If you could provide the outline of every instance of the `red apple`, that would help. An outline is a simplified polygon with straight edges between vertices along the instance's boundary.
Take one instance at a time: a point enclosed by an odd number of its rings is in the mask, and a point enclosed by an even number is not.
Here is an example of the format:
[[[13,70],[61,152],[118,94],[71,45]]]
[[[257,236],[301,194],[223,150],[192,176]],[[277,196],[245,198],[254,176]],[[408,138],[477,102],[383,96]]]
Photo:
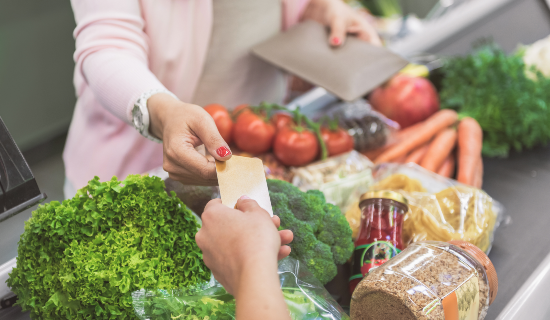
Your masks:
[[[373,107],[387,117],[399,123],[402,128],[405,128],[426,119],[439,110],[439,101],[437,91],[430,81],[421,77],[415,77],[407,75],[397,75],[384,85],[374,90],[371,94],[369,100]]]

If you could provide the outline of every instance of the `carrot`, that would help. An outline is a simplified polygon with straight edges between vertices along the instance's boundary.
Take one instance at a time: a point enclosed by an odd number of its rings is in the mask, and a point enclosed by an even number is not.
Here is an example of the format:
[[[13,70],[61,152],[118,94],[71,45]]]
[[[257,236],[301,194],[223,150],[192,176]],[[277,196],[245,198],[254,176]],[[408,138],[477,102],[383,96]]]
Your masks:
[[[457,121],[457,113],[452,110],[447,109],[439,111],[426,120],[418,129],[418,130],[401,142],[393,146],[376,158],[375,163],[387,162],[393,160],[407,154],[411,151],[425,143],[426,143],[437,133],[453,124]]]
[[[399,163],[404,164],[402,163],[407,163],[405,162],[406,158],[406,155],[403,156],[393,160],[392,162]]]
[[[477,162],[475,174],[472,185],[473,186],[476,188],[480,189],[482,188],[483,180],[483,162],[481,157],[480,157]]]
[[[482,147],[483,133],[481,128],[476,120],[472,118],[466,117],[461,120],[458,126],[458,158],[457,165],[458,163],[457,180],[460,182],[465,184],[472,185],[476,174],[476,167],[481,155]]]
[[[428,150],[425,155],[420,164],[421,166],[430,171],[435,172],[439,169],[445,160],[453,150],[456,144],[457,140],[457,131],[453,128],[447,128],[436,135],[434,139],[430,144]]]
[[[375,159],[381,154],[387,150],[392,146],[390,145],[385,145],[385,146],[375,149],[365,151],[361,151],[361,155],[362,154],[371,160],[373,160]]]
[[[439,175],[450,178],[452,175],[455,169],[455,158],[454,154],[450,154],[445,160],[437,172]]]
[[[419,165],[421,161],[425,155],[428,149],[429,145],[430,144],[425,144],[420,147],[414,150],[409,154],[405,160],[405,163],[413,162]]]
[[[425,123],[425,121],[421,121],[413,125],[395,132],[393,135],[393,139],[395,142],[399,142],[405,139],[412,134],[413,134],[421,128]]]
[[[379,148],[371,150],[363,151],[361,153],[371,160],[375,159],[381,154],[396,144],[403,141],[407,137],[415,131],[417,131],[424,122],[419,122],[419,123],[401,130],[394,132],[390,137],[387,144]]]

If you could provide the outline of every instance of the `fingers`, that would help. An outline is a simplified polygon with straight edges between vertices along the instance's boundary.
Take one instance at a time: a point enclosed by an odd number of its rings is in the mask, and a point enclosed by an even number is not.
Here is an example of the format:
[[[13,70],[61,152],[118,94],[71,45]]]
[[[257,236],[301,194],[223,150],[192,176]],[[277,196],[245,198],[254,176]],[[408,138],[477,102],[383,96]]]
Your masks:
[[[291,253],[291,249],[290,247],[285,245],[286,246],[281,246],[278,253],[278,260],[280,260],[286,257]]]
[[[182,136],[171,139],[168,143],[164,145],[164,156],[163,169],[173,175],[175,179],[183,183],[199,185],[199,181],[194,181],[198,178],[204,180],[211,180],[212,183],[202,183],[206,185],[217,185],[217,175],[215,165],[215,163],[207,160],[207,158],[196,151],[194,146],[197,142],[191,138]],[[191,181],[182,181],[186,178],[191,178]]]
[[[252,199],[251,200],[248,196],[244,195],[237,201],[236,208],[241,211],[245,212],[249,212],[253,213],[262,212],[268,215],[267,211],[260,207],[256,201]]]
[[[222,205],[222,203],[221,199],[212,199],[214,200],[210,200],[206,205],[204,209],[204,211],[210,210],[215,208],[221,205]]]
[[[280,218],[278,216],[274,215],[272,218],[272,220],[276,228],[279,228],[280,226]]]
[[[220,134],[212,117],[205,111],[201,109],[194,113],[195,119],[191,123],[190,128],[204,144],[209,153],[217,160],[224,161],[230,159],[232,154],[229,147]]]
[[[281,238],[281,243],[282,245],[286,245],[292,242],[293,238],[293,232],[290,230],[282,230],[278,232]]]
[[[333,46],[338,46],[342,45],[345,40],[347,30],[346,25],[346,20],[344,16],[340,15],[335,15],[332,20],[330,24],[330,28],[331,30],[329,38],[329,44]]]
[[[382,46],[382,43],[375,29],[368,22],[361,18],[357,18],[354,22],[348,29],[348,32],[356,34],[359,39],[377,46]]]

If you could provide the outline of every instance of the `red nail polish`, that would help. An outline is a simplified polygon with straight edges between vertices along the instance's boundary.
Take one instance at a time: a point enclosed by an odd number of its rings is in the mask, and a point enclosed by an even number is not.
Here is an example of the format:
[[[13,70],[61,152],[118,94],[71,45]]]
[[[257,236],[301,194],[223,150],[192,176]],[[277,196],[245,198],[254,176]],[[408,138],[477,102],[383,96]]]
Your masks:
[[[341,41],[339,37],[333,37],[331,41],[333,45],[340,45]]]
[[[232,154],[231,153],[231,152],[227,147],[223,146],[221,147],[220,147],[216,150],[217,154],[221,157],[225,157]]]

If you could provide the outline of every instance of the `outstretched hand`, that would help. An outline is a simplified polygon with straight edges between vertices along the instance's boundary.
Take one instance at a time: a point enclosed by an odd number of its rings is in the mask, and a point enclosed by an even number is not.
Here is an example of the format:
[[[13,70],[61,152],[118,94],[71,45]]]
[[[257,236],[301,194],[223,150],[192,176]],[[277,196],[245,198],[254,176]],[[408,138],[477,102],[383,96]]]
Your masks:
[[[203,259],[205,263],[212,271],[215,277],[224,287],[227,291],[233,294],[238,294],[242,276],[247,274],[252,270],[262,269],[267,271],[271,270],[276,276],[277,268],[277,259],[281,259],[289,255],[291,250],[287,244],[293,240],[293,233],[289,230],[277,230],[280,224],[280,219],[276,216],[272,217],[253,200],[243,195],[237,202],[237,209],[232,209],[222,204],[220,199],[211,200],[207,205],[201,217],[203,225],[196,236],[196,241],[199,247],[203,252]]]
[[[200,106],[184,103],[167,94],[159,93],[149,98],[148,105],[151,121],[150,133],[163,140],[163,169],[169,173],[170,178],[188,185],[198,185],[202,186],[213,185],[218,185],[217,177],[214,160],[227,161],[232,154],[227,144],[221,136],[212,117]],[[208,159],[195,149],[202,144],[215,159]]]

